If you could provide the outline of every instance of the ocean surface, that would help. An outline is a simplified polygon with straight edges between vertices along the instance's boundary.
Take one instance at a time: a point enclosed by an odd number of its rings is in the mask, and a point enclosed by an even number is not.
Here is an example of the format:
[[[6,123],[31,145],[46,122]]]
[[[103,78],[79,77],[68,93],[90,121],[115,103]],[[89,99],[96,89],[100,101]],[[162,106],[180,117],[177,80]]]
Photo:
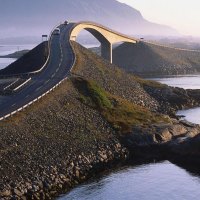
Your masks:
[[[199,200],[200,194],[200,178],[198,175],[189,173],[184,169],[173,164],[168,161],[163,162],[155,163],[136,166],[130,166],[115,172],[113,172],[101,178],[79,186],[74,189],[66,195],[57,199],[60,200]]]
[[[200,74],[198,75],[193,75],[181,76],[177,76],[161,78],[153,78],[149,80],[154,80],[164,84],[166,84],[170,86],[183,88],[186,89],[200,89]]]
[[[0,70],[4,68],[16,60],[17,59],[11,58],[0,58]]]
[[[17,51],[28,49],[29,50],[35,47],[37,45],[33,44],[28,44],[26,45],[0,45],[0,56],[7,55],[13,53]],[[17,59],[9,58],[0,58],[0,69],[3,69],[4,68],[16,60]]]

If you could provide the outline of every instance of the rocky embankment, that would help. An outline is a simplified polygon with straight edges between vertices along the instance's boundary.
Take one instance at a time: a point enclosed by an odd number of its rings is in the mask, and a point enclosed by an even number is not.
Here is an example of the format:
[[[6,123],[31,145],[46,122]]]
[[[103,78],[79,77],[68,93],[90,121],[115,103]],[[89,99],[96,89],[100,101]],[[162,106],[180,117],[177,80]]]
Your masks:
[[[93,176],[100,171],[107,169],[130,158],[133,159],[138,156],[139,149],[143,149],[154,146],[159,147],[164,144],[177,140],[177,136],[192,138],[193,136],[198,137],[199,130],[199,126],[188,127],[188,125],[170,117],[178,107],[192,106],[200,103],[197,93],[172,88],[155,82],[144,80],[129,74],[75,43],[73,43],[73,47],[77,56],[77,60],[70,77],[60,87],[26,110],[5,121],[0,123],[0,198],[5,200],[10,199],[51,199]],[[181,99],[185,96],[184,101],[178,101],[174,104],[174,97]],[[148,151],[147,155],[152,152]]]
[[[178,109],[179,110],[195,107],[199,106],[200,96],[200,90],[185,89],[174,87],[170,87],[166,86],[168,85],[158,84],[153,81],[148,81],[141,79],[137,78],[138,82],[142,85],[144,90],[151,96],[155,98],[155,100],[159,102],[159,112],[165,113],[170,115],[171,116],[175,115]]]
[[[120,162],[128,157],[128,151],[120,143],[119,139],[115,136],[115,132],[108,122],[103,118],[99,112],[81,103],[80,99],[80,95],[71,82],[67,81],[59,88],[43,100],[24,112],[20,113],[7,121],[1,122],[0,135],[0,191],[1,199],[51,199],[62,192],[66,191],[81,182],[112,165]]]
[[[162,159],[180,162],[184,163],[187,162],[191,164],[191,165],[195,165],[199,166],[200,160],[198,159],[200,151],[199,146],[200,142],[199,138],[200,134],[200,125],[193,124],[186,121],[181,121],[173,119],[172,123],[152,124],[148,126],[142,128],[142,130],[140,126],[135,126],[130,133],[122,136],[121,140],[124,145],[129,149],[130,153],[130,157],[134,159],[144,160],[149,159]]]
[[[143,42],[140,42],[136,44],[131,44],[125,43],[119,46],[113,50],[113,62],[124,69],[129,72],[133,72],[135,74],[147,76],[164,75],[192,74],[200,72],[200,51],[193,51],[179,50],[175,49],[156,45]]]

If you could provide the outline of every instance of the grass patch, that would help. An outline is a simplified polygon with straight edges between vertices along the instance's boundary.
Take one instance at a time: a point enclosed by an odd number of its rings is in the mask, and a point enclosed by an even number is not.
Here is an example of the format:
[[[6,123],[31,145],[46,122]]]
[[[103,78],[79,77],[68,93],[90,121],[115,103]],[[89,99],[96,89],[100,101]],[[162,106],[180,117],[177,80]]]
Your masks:
[[[79,100],[83,103],[100,111],[107,121],[117,130],[123,133],[131,132],[133,126],[138,125],[143,125],[143,126],[155,123],[159,123],[163,122],[166,123],[170,122],[169,118],[163,115],[157,114],[151,112],[147,109],[143,107],[134,104],[126,100],[116,96],[114,96],[104,90],[100,87],[93,81],[89,81],[82,78],[73,78],[73,82],[75,86],[81,94]]]
[[[113,106],[112,105],[108,97],[108,94],[100,87],[93,81],[88,81],[82,78],[77,78],[73,80],[73,82],[78,89],[81,94],[80,98],[81,102],[87,104],[96,108],[99,110],[109,109]]]
[[[165,122],[169,122],[169,119],[162,115],[156,114],[151,112],[145,108],[134,104],[126,100],[115,97],[113,97],[115,101],[115,104],[113,108],[109,109],[103,111],[103,114],[108,121],[112,124],[114,128],[124,133],[125,132],[129,132],[131,131],[133,126],[138,125],[145,126],[151,124]]]
[[[160,89],[165,88],[168,86],[166,84],[162,84],[156,81],[150,80],[146,80],[138,77],[134,77],[137,82],[141,85],[143,86],[147,86]]]

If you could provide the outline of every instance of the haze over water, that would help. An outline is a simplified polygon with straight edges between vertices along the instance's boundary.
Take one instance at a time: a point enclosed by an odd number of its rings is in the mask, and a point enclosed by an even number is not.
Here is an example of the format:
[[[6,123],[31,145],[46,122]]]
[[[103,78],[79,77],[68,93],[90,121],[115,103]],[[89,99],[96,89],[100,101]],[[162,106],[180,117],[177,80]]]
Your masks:
[[[37,45],[33,44],[28,44],[26,45],[0,45],[0,56],[2,56],[6,55],[11,54],[17,51],[28,49],[30,50],[31,49],[35,46]],[[4,68],[16,60],[17,59],[11,58],[0,58],[0,70]]]

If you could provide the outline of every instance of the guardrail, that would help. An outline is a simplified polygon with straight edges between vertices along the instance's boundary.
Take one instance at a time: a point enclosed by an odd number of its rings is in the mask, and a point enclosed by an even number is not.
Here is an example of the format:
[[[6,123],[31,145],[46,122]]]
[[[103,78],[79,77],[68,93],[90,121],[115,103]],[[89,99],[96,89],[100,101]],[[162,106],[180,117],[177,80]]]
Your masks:
[[[59,86],[66,80],[67,80],[68,77],[67,76],[64,78],[58,83],[53,87],[46,92],[44,93],[40,96],[28,103],[14,111],[0,118],[0,121],[4,120],[12,116],[21,111],[22,111],[30,106],[48,94],[54,90]],[[70,71],[70,73],[76,61],[76,57],[74,53],[75,52],[73,52],[73,56],[74,58]],[[75,51],[74,50],[72,46],[71,41],[68,42],[70,42],[70,47],[71,45],[72,51]],[[62,47],[61,50],[61,57],[63,57]],[[61,25],[63,23],[60,23],[60,24],[55,27],[57,27]],[[31,78],[29,78],[26,82],[31,80]],[[51,33],[52,36],[53,30],[56,28],[54,28]],[[71,32],[73,30],[70,30],[70,34]],[[46,65],[48,63],[47,61]],[[70,40],[70,38],[68,39]]]
[[[59,86],[66,80],[69,78],[67,76],[64,78],[58,83],[53,87],[43,94],[30,102],[14,111],[9,114],[5,115],[5,116],[0,118],[0,121],[4,120],[12,116],[21,111],[22,111],[39,100],[54,90]],[[75,65],[77,59],[75,53],[74,53],[75,51],[71,41],[69,37],[69,42],[72,50],[73,56],[73,62],[70,70],[70,74],[72,70]],[[35,73],[37,73],[41,71],[47,64],[50,57],[50,40],[49,42],[49,57],[47,59],[46,63],[41,69],[34,72]],[[77,24],[73,24],[75,25],[71,28],[70,32],[70,36],[73,29]],[[62,47],[61,50],[61,57],[63,57]],[[50,39],[51,41],[51,36],[53,32],[54,28],[51,33],[50,35]],[[60,22],[60,24],[55,27],[57,27],[62,24]],[[104,27],[100,25],[98,25],[101,27]],[[115,33],[117,32],[113,31],[111,31]],[[134,38],[128,37],[132,39]],[[122,35],[124,34],[119,34]]]
[[[66,76],[64,79],[63,79],[53,87],[43,94],[30,102],[14,111],[6,115],[5,116],[0,118],[0,121],[4,120],[12,116],[21,111],[22,111],[30,106],[39,100],[43,97],[45,96],[54,90],[64,82],[67,78]]]
[[[110,32],[123,37],[127,37],[126,38],[134,40],[138,42],[143,42],[154,45],[161,47],[169,48],[171,49],[183,51],[195,52],[200,53],[200,50],[190,49],[181,48],[169,46],[167,45],[161,44],[154,42],[146,40],[134,38],[134,37],[127,35],[111,29],[112,28],[109,28],[100,24],[88,21],[81,21],[77,23],[74,23],[74,27],[80,24],[94,25],[100,28],[103,28],[105,30],[110,31]]]
[[[48,94],[63,83],[68,78],[67,76],[64,78],[58,83],[53,87],[43,94],[32,101],[28,103],[20,108],[14,111],[9,114],[5,115],[5,116],[0,118],[0,121],[4,120],[12,116],[21,111],[22,111],[42,98]],[[36,73],[42,71],[47,64],[49,60],[50,56],[50,47],[51,37],[53,32],[55,28],[56,27],[60,26],[62,23],[58,24],[60,25],[55,26],[51,33],[49,37],[49,55],[46,62],[41,68],[41,69],[31,73]],[[73,62],[71,67],[70,72],[72,71],[77,59],[75,53],[74,53],[75,51],[71,41],[69,37],[69,42],[72,50],[73,56]],[[98,25],[99,27],[104,28],[116,34],[118,33],[116,32],[101,25]],[[74,24],[70,31],[70,36],[73,29],[73,28],[78,24]],[[122,36],[124,36],[128,38],[135,39],[130,37],[129,37],[119,33],[118,34]],[[62,49],[61,47],[61,57],[63,56]],[[90,23],[92,24],[91,22],[83,22],[86,23]],[[80,23],[84,23],[82,22],[77,23],[79,24]],[[30,73],[28,74],[25,75],[30,75]],[[97,25],[96,23],[95,25]],[[20,75],[22,75],[21,73]],[[94,22],[93,24],[94,25]]]

